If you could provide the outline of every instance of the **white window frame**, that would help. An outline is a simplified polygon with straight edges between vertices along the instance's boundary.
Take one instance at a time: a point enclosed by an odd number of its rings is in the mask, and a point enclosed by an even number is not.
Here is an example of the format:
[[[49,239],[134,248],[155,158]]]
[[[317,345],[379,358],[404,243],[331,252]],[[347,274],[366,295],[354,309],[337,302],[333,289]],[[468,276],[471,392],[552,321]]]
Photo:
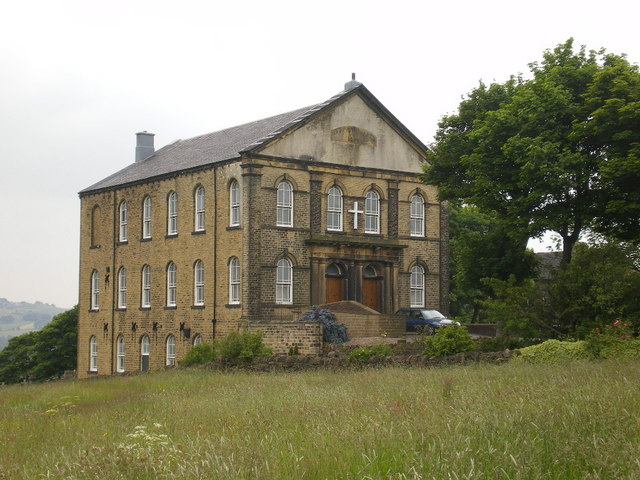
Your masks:
[[[140,344],[140,368],[142,371],[143,363],[143,357],[148,357],[147,364],[149,367],[150,359],[150,341],[149,336],[145,334],[142,338]]]
[[[276,212],[277,217],[276,220],[276,225],[283,227],[293,227],[293,186],[287,181],[282,181],[277,185]]]
[[[150,239],[152,235],[151,230],[152,203],[150,196],[146,196],[143,202],[143,207],[142,230],[142,239]]]
[[[417,308],[425,306],[425,269],[419,265],[415,265],[411,268],[410,283],[410,307],[414,307]]]
[[[369,190],[366,195],[365,200],[365,207],[364,211],[365,219],[365,233],[374,234],[380,234],[380,195],[374,190]]]
[[[96,336],[91,336],[89,340],[89,371],[94,372],[98,372],[98,347],[97,340]]]
[[[201,260],[197,260],[194,266],[194,305],[199,306],[204,305],[204,264]]]
[[[343,231],[343,195],[341,189],[334,185],[328,190],[327,197],[327,230],[332,231]]]
[[[90,309],[93,311],[99,311],[99,293],[100,289],[99,282],[99,274],[97,270],[93,270],[91,277],[91,286]]]
[[[166,286],[166,306],[171,307],[176,306],[177,282],[177,269],[175,263],[171,262],[167,265],[166,276],[167,281]]]
[[[411,197],[410,216],[410,236],[417,237],[425,237],[424,230],[425,206],[424,198],[420,195],[416,194]]]
[[[126,201],[121,201],[119,208],[119,242],[126,242],[128,237],[127,214],[127,205]]]
[[[127,277],[127,273],[125,268],[121,267],[118,273],[118,309],[126,309],[126,299]]]
[[[176,343],[174,335],[170,334],[167,338],[165,343],[166,347],[166,363],[165,361],[166,366],[175,366],[176,362]]]
[[[239,183],[234,179],[229,186],[229,201],[230,209],[229,226],[240,226],[240,194]]]
[[[150,294],[151,286],[151,269],[149,265],[144,265],[142,269],[141,278],[141,308],[149,308],[151,305],[150,299],[151,300]]]
[[[293,273],[292,264],[290,260],[286,258],[283,258],[277,261],[276,276],[276,304],[292,304],[293,294]]]
[[[194,201],[195,203],[195,211],[194,226],[195,231],[205,231],[205,192],[204,187],[200,186],[196,189]]]
[[[173,190],[169,195],[167,201],[167,235],[176,235],[178,231],[177,220],[178,211],[177,210],[177,193]]]
[[[231,257],[229,261],[229,304],[240,304],[240,289],[241,285],[240,268],[240,260],[236,257]]]
[[[117,361],[116,368],[117,372],[121,373],[125,371],[125,343],[123,335],[119,335],[117,341]]]

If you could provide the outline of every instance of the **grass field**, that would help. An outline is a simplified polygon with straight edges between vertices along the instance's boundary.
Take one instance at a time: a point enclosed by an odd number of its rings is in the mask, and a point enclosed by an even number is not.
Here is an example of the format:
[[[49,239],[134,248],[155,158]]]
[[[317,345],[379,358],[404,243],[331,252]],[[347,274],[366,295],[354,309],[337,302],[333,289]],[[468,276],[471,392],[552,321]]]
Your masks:
[[[384,479],[640,479],[640,362],[582,362],[542,367],[524,364],[484,365],[430,369],[391,368],[336,372],[323,371],[286,374],[219,373],[202,370],[179,370],[116,378],[22,386],[0,387],[0,479],[164,479]]]

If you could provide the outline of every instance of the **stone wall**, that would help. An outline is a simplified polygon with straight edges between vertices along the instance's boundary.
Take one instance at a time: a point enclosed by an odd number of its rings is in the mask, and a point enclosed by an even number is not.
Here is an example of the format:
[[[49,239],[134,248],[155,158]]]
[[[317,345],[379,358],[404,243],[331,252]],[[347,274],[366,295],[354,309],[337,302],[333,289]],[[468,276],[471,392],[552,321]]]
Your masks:
[[[319,322],[310,322],[270,321],[268,322],[248,322],[247,329],[251,332],[261,332],[263,337],[263,342],[268,346],[272,348],[275,354],[287,354],[292,349],[297,347],[297,352],[301,355],[311,355],[316,356],[322,354],[322,324]]]
[[[362,337],[377,337],[384,336],[392,338],[400,338],[405,336],[405,324],[404,317],[396,315],[384,315],[372,314],[368,315],[341,313],[336,313],[337,321],[343,323],[347,326],[347,333],[350,339]]]

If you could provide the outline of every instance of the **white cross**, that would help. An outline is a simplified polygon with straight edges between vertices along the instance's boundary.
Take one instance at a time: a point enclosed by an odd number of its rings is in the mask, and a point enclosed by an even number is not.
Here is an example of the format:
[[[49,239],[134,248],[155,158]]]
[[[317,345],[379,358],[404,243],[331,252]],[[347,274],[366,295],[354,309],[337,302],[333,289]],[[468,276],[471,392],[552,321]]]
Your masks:
[[[364,211],[362,210],[358,210],[358,203],[356,200],[354,203],[354,207],[352,210],[348,210],[348,213],[353,213],[354,215],[354,230],[358,230],[358,215],[364,213]]]

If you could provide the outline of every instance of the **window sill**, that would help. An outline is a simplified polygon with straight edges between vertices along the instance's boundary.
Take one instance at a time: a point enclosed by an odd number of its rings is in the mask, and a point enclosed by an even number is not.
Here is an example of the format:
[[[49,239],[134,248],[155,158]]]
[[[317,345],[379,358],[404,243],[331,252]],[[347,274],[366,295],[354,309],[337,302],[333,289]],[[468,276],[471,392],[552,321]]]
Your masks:
[[[152,237],[144,237],[146,238],[142,238],[141,237],[140,242],[150,242],[152,239]]]
[[[140,306],[139,311],[149,311],[151,310],[151,306],[143,306],[145,307],[141,307]]]
[[[89,309],[89,311],[87,312],[92,313],[98,313],[99,311],[99,309]]]
[[[169,234],[165,235],[165,239],[170,239],[179,237],[177,233],[172,233],[174,234]]]
[[[241,308],[241,304],[239,303],[234,303],[232,304],[227,304],[226,303],[225,308]]]
[[[192,305],[191,308],[193,310],[201,310],[205,308],[205,305]]]
[[[170,306],[166,306],[165,305],[164,310],[176,310],[177,308],[177,306],[175,305],[168,305]]]
[[[120,241],[116,242],[116,246],[120,246],[129,244],[128,243],[128,240],[123,240],[125,241]]]
[[[127,307],[118,307],[114,309],[114,311],[119,312],[125,312],[127,311]]]
[[[191,235],[201,235],[206,234],[206,230],[196,230],[191,233]]]
[[[98,373],[98,371],[96,370],[90,370],[86,372],[89,375],[97,375]]]
[[[92,245],[88,248],[93,249],[100,249],[101,247],[101,245]]]
[[[238,225],[227,226],[226,229],[227,231],[240,230],[242,226]]]

